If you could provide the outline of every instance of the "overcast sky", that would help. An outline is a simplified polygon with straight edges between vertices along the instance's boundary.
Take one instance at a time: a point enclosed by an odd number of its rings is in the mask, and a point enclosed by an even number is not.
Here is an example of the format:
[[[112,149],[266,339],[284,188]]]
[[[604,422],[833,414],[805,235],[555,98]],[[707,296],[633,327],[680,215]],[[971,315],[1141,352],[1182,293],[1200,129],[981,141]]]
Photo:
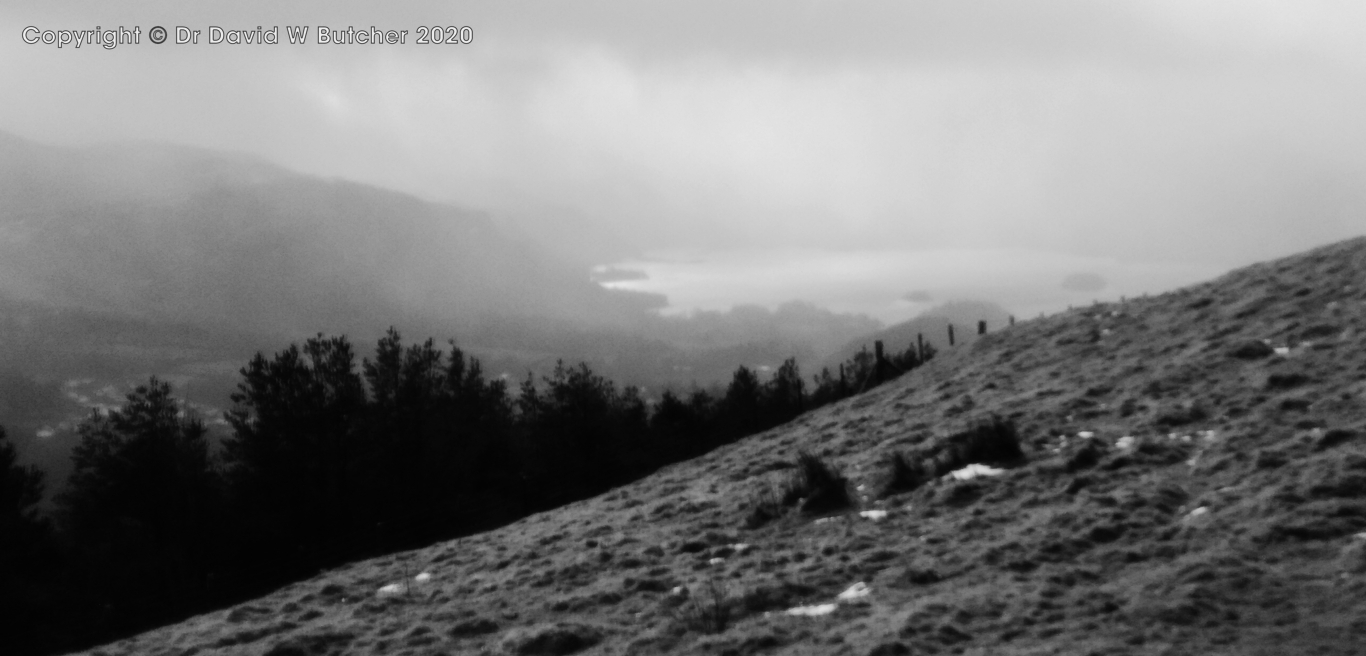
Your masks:
[[[147,139],[250,152],[303,172],[363,181],[580,235],[602,230],[643,253],[765,249],[1013,252],[1141,268],[1167,262],[1193,270],[1221,269],[1366,232],[1366,6],[1359,2],[793,2],[622,2],[338,3],[225,2],[37,3],[0,10],[0,129],[51,144]],[[311,25],[308,45],[150,45],[144,32],[153,25],[241,29]],[[23,44],[20,31],[29,24],[47,30],[141,25],[145,43],[111,49]],[[318,26],[409,30],[406,45],[322,45],[314,43]],[[418,25],[470,26],[470,45],[413,44]]]

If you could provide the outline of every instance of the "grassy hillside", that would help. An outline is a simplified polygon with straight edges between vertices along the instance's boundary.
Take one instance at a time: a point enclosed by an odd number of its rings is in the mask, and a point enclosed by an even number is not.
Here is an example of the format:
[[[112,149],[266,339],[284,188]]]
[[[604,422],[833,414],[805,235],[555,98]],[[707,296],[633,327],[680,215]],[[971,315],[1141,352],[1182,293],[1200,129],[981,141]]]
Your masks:
[[[945,349],[935,361],[898,381],[595,498],[534,516],[494,532],[342,567],[233,609],[202,616],[90,652],[107,654],[370,654],[501,653],[524,654],[774,653],[779,654],[1356,654],[1366,634],[1366,238],[1231,272],[1218,280],[1161,296],[1082,308],[991,333],[969,347]],[[1024,453],[998,473],[969,480],[935,478],[911,491],[882,495],[892,454],[923,462],[993,415],[1015,423]],[[790,484],[800,451],[815,455],[846,476],[855,506],[812,514],[780,504],[777,519],[754,523],[755,507],[773,504],[773,489]]]

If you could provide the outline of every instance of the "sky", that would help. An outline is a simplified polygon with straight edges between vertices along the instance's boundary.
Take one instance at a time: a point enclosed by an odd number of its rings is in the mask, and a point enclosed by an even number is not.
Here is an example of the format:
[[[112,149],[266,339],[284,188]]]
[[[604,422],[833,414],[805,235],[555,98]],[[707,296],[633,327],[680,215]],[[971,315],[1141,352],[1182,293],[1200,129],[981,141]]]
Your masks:
[[[1057,309],[1084,296],[1110,297],[1193,282],[1231,268],[1366,232],[1366,7],[1359,2],[838,2],[834,1],[669,2],[278,2],[6,3],[0,18],[0,130],[53,145],[148,140],[248,152],[304,173],[350,179],[487,212],[513,228],[588,263],[631,265],[651,278],[613,284],[669,294],[675,310],[800,298],[893,321],[917,311],[929,299],[981,296],[1027,313]],[[23,43],[23,29],[90,29],[141,26],[143,43],[110,49]],[[317,44],[321,26],[408,30],[402,45]],[[209,27],[280,29],[281,45],[208,44]],[[469,44],[417,44],[418,26],[469,26]],[[200,29],[199,44],[150,44],[144,33],[154,25]],[[1100,289],[1065,289],[1065,277],[1094,272],[1105,282]],[[310,25],[308,44],[288,45],[285,26]]]

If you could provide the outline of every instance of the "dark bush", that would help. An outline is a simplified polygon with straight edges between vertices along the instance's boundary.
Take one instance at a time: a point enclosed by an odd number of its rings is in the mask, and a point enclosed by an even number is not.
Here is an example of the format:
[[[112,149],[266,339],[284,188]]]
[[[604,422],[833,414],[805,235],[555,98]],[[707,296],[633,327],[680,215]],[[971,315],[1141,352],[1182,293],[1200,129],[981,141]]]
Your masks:
[[[924,461],[908,459],[903,453],[893,453],[886,459],[889,470],[888,478],[883,487],[882,496],[888,496],[900,493],[913,491],[933,479],[934,471],[927,471]]]
[[[968,430],[949,437],[949,458],[942,464],[947,467],[940,474],[974,463],[989,464],[1006,464],[1017,463],[1025,459],[1017,429],[1013,421],[993,415],[989,421],[979,424]]]
[[[800,452],[798,458],[798,469],[783,495],[782,502],[785,505],[799,504],[802,512],[809,513],[829,512],[853,506],[853,500],[849,493],[847,479],[832,466],[819,458],[806,452]]]

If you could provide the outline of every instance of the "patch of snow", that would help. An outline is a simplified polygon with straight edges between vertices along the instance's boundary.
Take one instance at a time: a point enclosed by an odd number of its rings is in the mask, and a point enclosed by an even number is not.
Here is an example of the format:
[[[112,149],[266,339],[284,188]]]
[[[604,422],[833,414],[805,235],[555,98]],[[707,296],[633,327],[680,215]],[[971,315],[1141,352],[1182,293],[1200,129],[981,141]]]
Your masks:
[[[944,477],[947,478],[952,478],[956,480],[969,480],[986,476],[997,476],[1005,472],[1005,470],[980,464],[970,464],[965,467],[951,472]]]
[[[1357,533],[1352,536],[1354,540],[1366,541],[1366,532],[1360,532],[1362,533]]]
[[[1134,437],[1126,435],[1118,439],[1115,444],[1116,448],[1123,450],[1127,450],[1134,447],[1136,441]]]
[[[1089,439],[1094,437],[1095,433],[1092,431],[1081,431],[1077,433],[1077,437],[1084,439]]]
[[[1283,347],[1274,347],[1273,351],[1275,355],[1284,357],[1289,355],[1291,348],[1282,346]]]
[[[844,591],[837,595],[837,600],[846,601],[862,598],[867,596],[871,593],[871,589],[863,582],[857,582]]]
[[[886,518],[889,513],[885,510],[867,510],[859,512],[859,515],[864,518],[876,522],[880,521]]]
[[[47,426],[43,426],[42,428],[38,430],[35,434],[37,438],[42,439],[46,439],[51,437],[55,434],[55,430]]]
[[[806,616],[811,617],[827,615],[833,613],[838,605],[833,603],[794,607],[785,611],[787,615],[798,616]]]
[[[857,486],[856,491],[861,492],[865,491],[866,487],[866,485],[862,485]]]
[[[833,521],[836,519],[833,517],[826,517],[815,520],[814,524],[818,525],[828,523]]]
[[[1202,506],[1194,509],[1188,513],[1188,517],[1198,517],[1204,515],[1209,511],[1207,507]]]
[[[715,566],[721,564],[725,562],[725,558],[715,557],[717,558],[712,558],[708,561],[709,565]]]
[[[687,596],[687,591],[684,587],[680,586],[676,586],[670,590],[670,594],[674,596]]]
[[[734,550],[736,554],[742,554],[752,548],[752,545],[745,543],[736,543],[729,546]]]
[[[426,583],[432,579],[432,575],[428,572],[423,571],[414,577],[414,581],[418,583]]]
[[[376,594],[381,597],[390,596],[400,594],[402,594],[404,590],[403,586],[397,583],[392,583],[379,588]]]

